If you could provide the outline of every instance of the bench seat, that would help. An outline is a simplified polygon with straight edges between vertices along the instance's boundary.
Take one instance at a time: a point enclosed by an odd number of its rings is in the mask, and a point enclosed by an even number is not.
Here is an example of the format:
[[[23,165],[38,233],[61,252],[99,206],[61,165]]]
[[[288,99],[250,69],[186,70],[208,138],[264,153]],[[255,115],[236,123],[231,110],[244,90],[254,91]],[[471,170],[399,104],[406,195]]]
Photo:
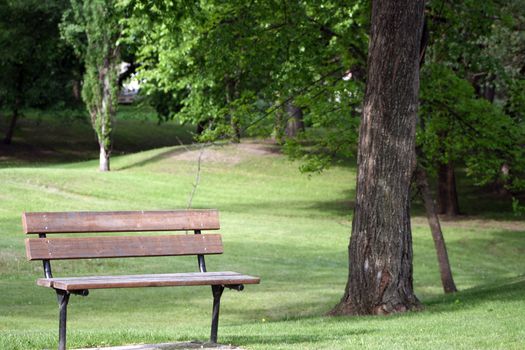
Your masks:
[[[70,291],[92,289],[123,288],[148,287],[181,286],[220,285],[260,284],[260,278],[242,274],[235,272],[197,272],[195,273],[153,274],[135,275],[99,276],[74,277],[56,278],[41,278],[36,281],[39,286],[48,287],[61,290]]]
[[[261,278],[230,271],[218,272],[207,272],[205,255],[222,254],[224,250],[221,235],[201,232],[220,229],[218,210],[213,209],[195,210],[87,212],[45,212],[23,213],[22,218],[23,233],[39,236],[25,239],[26,255],[29,261],[41,260],[45,278],[38,278],[37,285],[55,290],[59,307],[59,329],[58,350],[66,350],[67,308],[71,294],[87,296],[95,289],[182,286],[211,286],[213,300],[210,339],[210,343],[217,343],[220,303],[221,295],[226,288],[242,292],[245,284],[259,284]],[[79,276],[61,277],[53,276],[51,262],[62,259],[64,264],[72,264],[79,259],[134,258],[187,256],[192,255],[197,257],[198,272],[179,273],[133,274],[123,266],[123,274],[106,276]],[[152,234],[152,232],[163,232],[163,234]]]

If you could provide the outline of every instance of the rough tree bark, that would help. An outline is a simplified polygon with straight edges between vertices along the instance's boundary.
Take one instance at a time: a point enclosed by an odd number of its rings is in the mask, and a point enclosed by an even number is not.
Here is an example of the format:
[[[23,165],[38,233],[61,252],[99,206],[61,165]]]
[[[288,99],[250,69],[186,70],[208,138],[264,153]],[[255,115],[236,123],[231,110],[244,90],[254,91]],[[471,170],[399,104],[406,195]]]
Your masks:
[[[455,216],[460,215],[460,212],[456,185],[454,167],[452,162],[447,162],[449,163],[439,165],[438,172],[438,210],[439,214],[450,216]]]
[[[413,291],[412,245],[410,221],[410,184],[415,165],[415,136],[419,83],[419,51],[423,22],[424,0],[374,0],[372,4],[372,15],[368,59],[368,74],[359,139],[357,189],[356,200],[349,250],[349,275],[344,295],[339,304],[332,310],[331,314],[387,314],[418,309],[420,304]]]
[[[286,136],[290,138],[295,138],[299,132],[304,131],[305,125],[304,127],[303,114],[302,109],[291,102],[287,102],[286,106],[287,120],[285,132]]]
[[[416,184],[421,194],[432,235],[436,251],[439,266],[442,285],[445,293],[452,293],[457,291],[457,289],[453,277],[448,257],[448,253],[435,206],[432,196],[429,189],[427,173],[422,167],[418,166],[415,175]]]

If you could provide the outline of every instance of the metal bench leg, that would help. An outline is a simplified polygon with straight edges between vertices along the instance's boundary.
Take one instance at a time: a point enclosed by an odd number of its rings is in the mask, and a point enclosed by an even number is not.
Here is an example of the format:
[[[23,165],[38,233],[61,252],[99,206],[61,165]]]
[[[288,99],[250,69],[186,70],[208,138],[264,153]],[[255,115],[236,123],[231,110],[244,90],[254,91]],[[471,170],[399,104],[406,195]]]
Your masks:
[[[67,307],[70,295],[70,293],[66,291],[62,290],[56,290],[59,307],[59,339],[58,350],[66,350],[66,333],[67,311]]]
[[[220,303],[220,299],[224,290],[224,286],[220,285],[212,285],[213,303],[212,321],[211,328],[211,332],[210,343],[217,343],[217,337],[219,317]]]

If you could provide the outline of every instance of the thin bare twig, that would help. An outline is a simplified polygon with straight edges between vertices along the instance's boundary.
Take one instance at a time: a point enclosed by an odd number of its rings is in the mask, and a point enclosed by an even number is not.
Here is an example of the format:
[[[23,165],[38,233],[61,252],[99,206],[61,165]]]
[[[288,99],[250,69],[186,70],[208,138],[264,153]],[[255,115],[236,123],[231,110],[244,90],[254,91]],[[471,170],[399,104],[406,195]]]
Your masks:
[[[212,145],[212,144],[208,142],[209,143],[204,143],[200,144],[200,149],[199,156],[197,162],[197,168],[196,172],[195,179],[192,185],[192,190],[189,197],[187,207],[187,209],[191,209],[193,199],[197,190],[198,186],[200,182],[201,169],[202,159],[205,147]],[[177,135],[176,138],[180,145],[184,148],[186,152],[190,152],[191,151],[182,141]]]
[[[201,144],[201,147],[197,163],[197,169],[194,183],[191,185],[193,186],[188,202],[187,209],[191,209],[193,199],[197,189],[200,182],[201,166],[203,153],[205,148],[206,144]]]

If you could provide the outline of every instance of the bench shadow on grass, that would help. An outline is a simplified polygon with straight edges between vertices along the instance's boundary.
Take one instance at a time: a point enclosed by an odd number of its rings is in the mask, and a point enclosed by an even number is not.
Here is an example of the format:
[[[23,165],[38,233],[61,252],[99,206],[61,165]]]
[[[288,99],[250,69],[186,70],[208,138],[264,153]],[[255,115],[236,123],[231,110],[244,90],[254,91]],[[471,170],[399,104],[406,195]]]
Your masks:
[[[255,335],[250,335],[228,336],[228,339],[234,344],[242,344],[242,346],[254,344],[261,345],[272,345],[295,344],[308,343],[312,344],[338,340],[339,341],[343,338],[347,338],[379,332],[379,330],[369,329],[371,328],[363,329],[351,330],[343,328],[339,329],[333,327],[328,329],[330,324],[327,324],[327,329],[326,331],[314,334],[308,334],[306,329],[304,334],[291,334],[283,330],[281,334]]]

